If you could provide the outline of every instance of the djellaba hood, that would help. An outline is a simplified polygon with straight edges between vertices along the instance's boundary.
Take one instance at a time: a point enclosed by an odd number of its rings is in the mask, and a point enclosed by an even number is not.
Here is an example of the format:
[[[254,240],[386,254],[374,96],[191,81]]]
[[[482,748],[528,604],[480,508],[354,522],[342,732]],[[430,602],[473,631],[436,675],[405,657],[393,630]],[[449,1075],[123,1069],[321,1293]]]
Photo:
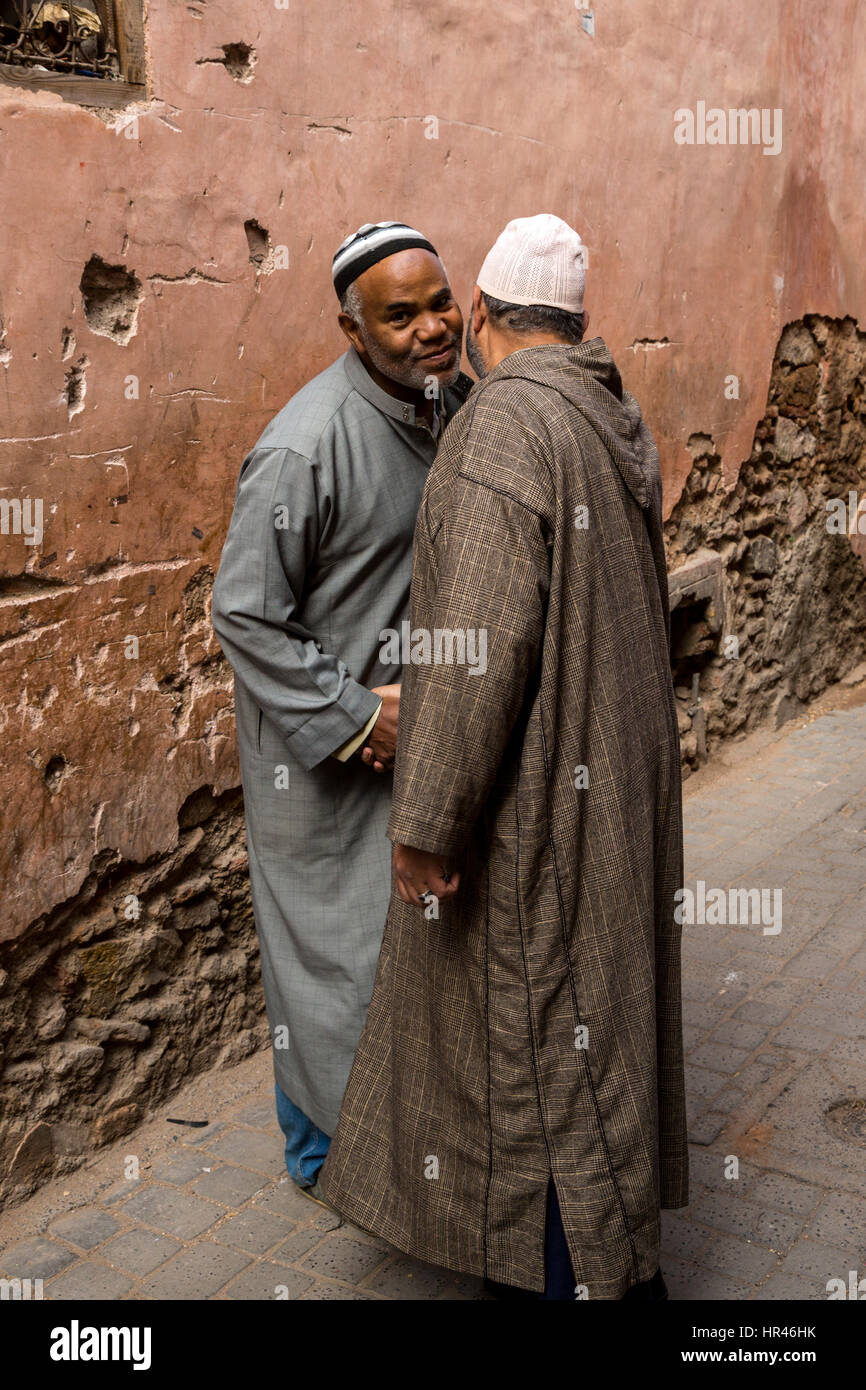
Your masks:
[[[596,337],[578,345],[552,343],[519,349],[502,360],[475,388],[476,392],[507,379],[526,379],[558,392],[580,411],[598,435],[616,466],[627,489],[643,509],[649,508],[654,495],[661,504],[661,482],[658,451],[635,398],[623,386],[621,375],[604,340]]]

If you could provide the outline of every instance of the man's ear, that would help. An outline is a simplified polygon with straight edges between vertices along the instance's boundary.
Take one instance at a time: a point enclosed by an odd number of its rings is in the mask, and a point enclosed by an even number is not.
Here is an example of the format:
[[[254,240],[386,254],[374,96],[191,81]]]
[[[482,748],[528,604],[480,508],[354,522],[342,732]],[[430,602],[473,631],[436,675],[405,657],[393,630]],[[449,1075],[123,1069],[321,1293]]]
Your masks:
[[[472,311],[472,324],[473,332],[477,335],[488,317],[487,311],[487,307],[482,297],[482,292],[476,283],[473,290]]]
[[[361,337],[355,320],[348,314],[340,312],[338,316],[338,322],[342,331],[353,347],[361,354],[364,349],[363,341]]]

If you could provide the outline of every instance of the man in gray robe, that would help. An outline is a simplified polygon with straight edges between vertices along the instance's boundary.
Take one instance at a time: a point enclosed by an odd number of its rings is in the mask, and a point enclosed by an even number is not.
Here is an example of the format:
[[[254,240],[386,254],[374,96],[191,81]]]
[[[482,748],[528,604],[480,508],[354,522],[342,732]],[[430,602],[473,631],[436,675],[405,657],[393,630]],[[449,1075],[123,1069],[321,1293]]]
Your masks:
[[[231,522],[213,592],[212,623],[235,675],[235,704],[253,903],[273,1046],[278,1117],[285,1133],[287,1169],[299,1186],[312,1191],[332,1133],[370,998],[389,896],[388,820],[402,668],[381,651],[381,630],[398,627],[407,613],[415,516],[440,433],[472,385],[459,371],[462,317],[430,241],[402,223],[366,224],[344,242],[334,257],[333,276],[349,350],[296,394],[268,426],[242,465]]]

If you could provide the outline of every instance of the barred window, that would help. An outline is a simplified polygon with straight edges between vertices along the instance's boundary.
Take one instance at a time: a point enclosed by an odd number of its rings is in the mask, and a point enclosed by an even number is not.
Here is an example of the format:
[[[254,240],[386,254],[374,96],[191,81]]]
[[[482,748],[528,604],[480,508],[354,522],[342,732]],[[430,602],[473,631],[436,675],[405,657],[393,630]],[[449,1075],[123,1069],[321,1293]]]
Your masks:
[[[86,4],[71,0],[0,0],[0,85],[50,91],[82,104],[96,106],[119,106],[143,97],[145,92],[144,42],[142,0],[87,0]]]

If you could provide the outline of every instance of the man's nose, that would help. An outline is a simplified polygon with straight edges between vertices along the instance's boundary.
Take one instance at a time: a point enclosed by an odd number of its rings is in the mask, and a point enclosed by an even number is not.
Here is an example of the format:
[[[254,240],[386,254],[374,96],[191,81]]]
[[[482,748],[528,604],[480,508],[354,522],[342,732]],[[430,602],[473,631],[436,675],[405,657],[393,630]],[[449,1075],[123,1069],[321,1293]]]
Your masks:
[[[416,330],[416,335],[424,341],[439,338],[448,332],[444,316],[441,312],[434,313],[430,312],[422,317]]]

